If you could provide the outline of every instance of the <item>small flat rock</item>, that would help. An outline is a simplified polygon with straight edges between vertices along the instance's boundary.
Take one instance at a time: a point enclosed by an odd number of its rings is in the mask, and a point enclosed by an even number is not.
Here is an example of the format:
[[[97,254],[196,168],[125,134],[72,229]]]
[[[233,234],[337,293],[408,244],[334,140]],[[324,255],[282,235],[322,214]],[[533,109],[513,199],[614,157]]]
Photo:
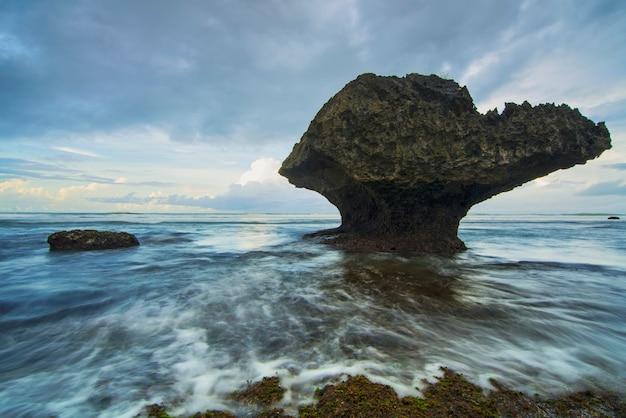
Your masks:
[[[98,250],[124,248],[138,246],[139,242],[135,236],[126,232],[119,232],[88,230],[73,230],[71,231],[63,231],[54,233],[49,236],[47,240],[51,251],[82,250]]]

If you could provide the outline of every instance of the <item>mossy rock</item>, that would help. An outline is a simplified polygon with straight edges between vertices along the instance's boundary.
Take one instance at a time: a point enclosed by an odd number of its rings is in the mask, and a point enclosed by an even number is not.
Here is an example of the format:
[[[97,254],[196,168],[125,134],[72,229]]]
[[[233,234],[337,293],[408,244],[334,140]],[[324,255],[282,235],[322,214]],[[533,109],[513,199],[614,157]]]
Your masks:
[[[266,407],[268,407],[280,401],[285,393],[285,389],[280,386],[280,379],[277,377],[265,377],[260,381],[252,383],[248,382],[247,387],[244,389],[235,393],[234,398],[238,401],[250,405],[260,405]]]
[[[138,246],[139,242],[135,236],[126,232],[119,232],[88,230],[73,230],[71,231],[63,231],[54,233],[49,236],[47,240],[51,251],[84,250],[98,250],[124,248]]]
[[[470,418],[521,417],[529,418],[542,417],[626,417],[626,403],[620,395],[610,392],[582,391],[545,398],[511,390],[494,380],[490,381],[494,389],[486,393],[478,386],[470,382],[461,374],[446,368],[441,368],[443,374],[435,383],[426,382],[426,386],[422,391],[424,397],[410,396],[400,398],[390,386],[373,382],[364,376],[348,376],[347,380],[316,390],[317,404],[300,407],[298,417],[304,418],[341,417],[382,418],[392,417],[409,418],[465,417]],[[283,399],[285,389],[281,387],[279,377],[265,377],[260,381],[248,383],[245,389],[233,393],[232,397],[240,403],[253,408],[247,411],[245,416],[264,418],[284,418],[290,416],[274,406]],[[165,404],[154,404],[146,407],[147,417],[164,418],[175,418],[167,413]],[[236,416],[226,412],[208,410],[196,413],[189,418],[228,418]]]

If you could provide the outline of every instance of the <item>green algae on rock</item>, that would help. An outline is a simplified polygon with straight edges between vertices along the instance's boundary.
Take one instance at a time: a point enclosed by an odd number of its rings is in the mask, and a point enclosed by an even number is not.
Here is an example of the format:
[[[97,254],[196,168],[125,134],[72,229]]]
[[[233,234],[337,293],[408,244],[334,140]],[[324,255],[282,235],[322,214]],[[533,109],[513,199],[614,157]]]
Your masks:
[[[300,407],[298,413],[299,418],[345,417],[380,418],[396,417],[401,418],[433,418],[456,417],[479,418],[510,417],[532,418],[537,417],[570,418],[579,417],[614,418],[626,416],[626,401],[615,393],[589,390],[564,394],[553,397],[530,396],[521,392],[511,390],[494,380],[489,381],[495,390],[485,393],[482,388],[468,381],[463,375],[446,368],[441,368],[443,374],[435,383],[423,382],[427,385],[422,391],[424,397],[410,396],[400,398],[390,386],[373,382],[361,375],[348,377],[343,381],[328,385],[316,391],[317,404]],[[291,417],[284,410],[274,407],[282,399],[284,392],[278,377],[266,377],[261,381],[247,384],[246,388],[233,394],[233,398],[245,405],[258,405],[258,409],[245,415],[264,418],[275,417]],[[146,406],[143,417],[171,418],[164,403]],[[226,412],[209,410],[191,415],[190,418],[227,418],[236,416]]]
[[[280,386],[280,378],[276,377],[264,377],[261,381],[252,383],[248,382],[246,388],[235,393],[234,398],[238,401],[250,405],[259,405],[267,407],[280,401],[285,393],[285,389]]]
[[[344,382],[328,386],[321,390],[318,403],[314,406],[302,408],[299,413],[301,418],[334,416],[333,417],[442,417],[456,416],[461,417],[488,417],[495,416],[495,407],[492,401],[483,393],[481,388],[467,381],[463,376],[448,369],[443,369],[444,374],[436,383],[428,385],[424,392],[424,398],[409,396],[400,399],[390,386],[372,382],[362,376],[350,377]]]

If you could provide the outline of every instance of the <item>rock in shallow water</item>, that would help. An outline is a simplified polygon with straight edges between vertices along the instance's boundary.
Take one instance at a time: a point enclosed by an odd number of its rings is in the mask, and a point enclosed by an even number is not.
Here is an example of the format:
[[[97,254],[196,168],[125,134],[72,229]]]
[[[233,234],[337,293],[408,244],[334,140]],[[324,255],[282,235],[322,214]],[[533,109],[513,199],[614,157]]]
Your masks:
[[[134,235],[124,232],[118,232],[87,230],[73,230],[71,231],[61,231],[50,235],[47,240],[50,246],[50,251],[69,250],[96,250],[122,248],[137,246],[140,244]]]
[[[609,132],[603,123],[596,124],[567,105],[544,104],[533,107],[526,101],[521,105],[507,103],[501,115],[495,110],[482,114],[477,111],[468,90],[455,82],[434,76],[411,74],[403,78],[364,74],[348,84],[322,107],[303,136],[283,163],[279,172],[295,185],[319,192],[338,208],[342,218],[340,228],[317,233],[329,242],[352,249],[378,251],[452,253],[464,250],[466,245],[457,237],[459,222],[474,204],[554,171],[585,163],[611,147]]]

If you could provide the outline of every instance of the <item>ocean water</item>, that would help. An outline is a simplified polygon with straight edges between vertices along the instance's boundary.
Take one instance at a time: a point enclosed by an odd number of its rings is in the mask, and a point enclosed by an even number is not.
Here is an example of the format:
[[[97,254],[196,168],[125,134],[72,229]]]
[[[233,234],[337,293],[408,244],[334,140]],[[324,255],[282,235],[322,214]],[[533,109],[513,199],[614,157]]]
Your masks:
[[[608,221],[606,215],[499,216],[474,214],[463,220],[459,234],[470,250],[453,256],[369,254],[345,252],[300,237],[306,233],[339,225],[338,217],[327,215],[139,214],[0,214],[0,415],[15,417],[134,417],[147,403],[168,402],[181,414],[208,409],[226,409],[244,416],[247,411],[235,408],[227,395],[262,377],[278,375],[287,391],[282,407],[294,414],[299,405],[313,402],[314,390],[343,374],[363,374],[375,381],[392,385],[400,395],[418,394],[424,379],[432,380],[440,366],[451,367],[487,388],[491,376],[516,389],[542,394],[600,387],[626,392],[626,221]],[[134,233],[142,244],[137,248],[88,252],[49,252],[46,237],[55,231],[90,228]]]

